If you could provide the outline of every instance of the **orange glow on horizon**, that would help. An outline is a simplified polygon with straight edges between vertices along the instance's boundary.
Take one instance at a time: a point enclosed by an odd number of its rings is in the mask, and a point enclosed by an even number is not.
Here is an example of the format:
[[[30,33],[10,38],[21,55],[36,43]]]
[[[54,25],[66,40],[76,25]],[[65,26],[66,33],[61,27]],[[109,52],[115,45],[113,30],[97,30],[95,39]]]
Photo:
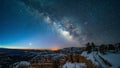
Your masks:
[[[49,49],[55,51],[59,49],[58,47],[53,47]]]

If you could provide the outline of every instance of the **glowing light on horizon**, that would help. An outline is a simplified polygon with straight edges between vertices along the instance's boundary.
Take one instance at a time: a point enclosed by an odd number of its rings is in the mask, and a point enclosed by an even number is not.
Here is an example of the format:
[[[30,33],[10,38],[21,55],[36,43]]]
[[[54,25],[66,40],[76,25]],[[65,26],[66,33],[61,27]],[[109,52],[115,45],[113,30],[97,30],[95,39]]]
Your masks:
[[[59,49],[58,47],[53,47],[49,49],[55,51]]]

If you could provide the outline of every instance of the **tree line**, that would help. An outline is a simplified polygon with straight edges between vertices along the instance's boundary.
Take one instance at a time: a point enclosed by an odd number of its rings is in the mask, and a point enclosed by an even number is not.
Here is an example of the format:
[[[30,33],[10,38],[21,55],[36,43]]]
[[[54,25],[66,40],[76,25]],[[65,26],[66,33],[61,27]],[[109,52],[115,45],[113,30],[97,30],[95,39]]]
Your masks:
[[[106,54],[107,52],[118,53],[120,50],[120,43],[112,44],[105,44],[97,45],[93,43],[95,42],[90,42],[92,43],[88,42],[86,45],[85,51],[86,49],[87,53],[91,53],[92,51],[96,51],[102,53],[102,54]]]

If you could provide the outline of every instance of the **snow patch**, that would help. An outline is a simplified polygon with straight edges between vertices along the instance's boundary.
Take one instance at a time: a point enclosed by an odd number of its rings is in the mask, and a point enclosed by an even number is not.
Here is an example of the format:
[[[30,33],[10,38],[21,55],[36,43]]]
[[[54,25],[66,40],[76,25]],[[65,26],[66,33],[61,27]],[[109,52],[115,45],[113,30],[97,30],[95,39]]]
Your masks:
[[[66,62],[68,63],[64,64],[62,68],[87,68],[86,64],[84,63],[78,63],[74,62],[76,63]]]

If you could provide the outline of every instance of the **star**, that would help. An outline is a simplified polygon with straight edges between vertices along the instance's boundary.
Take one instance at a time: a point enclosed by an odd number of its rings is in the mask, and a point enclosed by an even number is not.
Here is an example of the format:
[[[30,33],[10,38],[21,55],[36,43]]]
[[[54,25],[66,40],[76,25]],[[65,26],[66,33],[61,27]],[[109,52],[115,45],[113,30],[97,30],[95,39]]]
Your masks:
[[[28,45],[31,46],[32,46],[32,43],[30,41]]]

